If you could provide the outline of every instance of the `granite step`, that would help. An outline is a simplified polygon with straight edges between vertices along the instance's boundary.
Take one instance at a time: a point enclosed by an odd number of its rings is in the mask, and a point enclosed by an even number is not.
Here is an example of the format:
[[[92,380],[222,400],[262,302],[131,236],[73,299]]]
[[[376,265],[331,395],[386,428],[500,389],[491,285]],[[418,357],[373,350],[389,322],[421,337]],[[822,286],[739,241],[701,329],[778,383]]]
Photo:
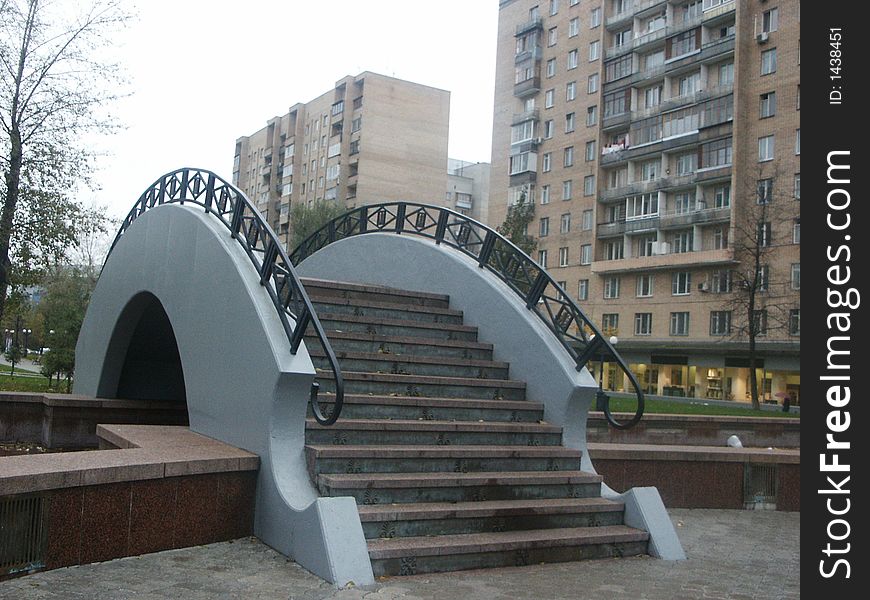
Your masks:
[[[484,360],[457,358],[389,354],[385,353],[356,352],[333,349],[343,371],[379,373],[410,374],[430,376],[476,378],[485,379],[508,379],[509,363]],[[325,353],[320,345],[313,345],[309,349],[309,353],[316,368],[326,369],[328,365]]]
[[[419,305],[404,303],[384,302],[328,296],[318,296],[311,299],[315,309],[318,313],[346,314],[391,319],[398,319],[440,323],[463,324],[463,311],[433,306]]]
[[[543,404],[526,400],[498,400],[409,396],[371,395],[365,394],[345,394],[341,420],[363,419],[473,421],[521,422],[533,423],[542,420],[544,413]],[[319,399],[320,404],[330,411],[334,401],[334,394],[321,392]]]
[[[630,556],[646,554],[649,537],[648,533],[622,525],[497,532],[368,540],[368,547],[375,576],[394,575],[410,575],[422,573],[536,564],[546,562],[563,562],[597,558]]]
[[[380,335],[385,335],[409,337],[420,337],[440,339],[477,341],[477,327],[458,324],[442,323],[434,323],[397,318],[384,318],[334,313],[318,312],[318,316],[329,337],[331,331],[346,332],[359,332]]]
[[[440,339],[399,335],[385,335],[363,332],[330,330],[327,335],[334,351],[381,353],[389,355],[406,355],[443,357],[479,360],[492,360],[493,348],[491,344],[470,340],[458,340]],[[309,330],[304,337],[310,350],[319,346],[316,336]]]
[[[412,305],[448,308],[449,304],[449,295],[399,289],[376,285],[340,282],[310,278],[302,278],[302,282],[309,296],[313,300],[321,296],[337,297],[355,300],[373,301],[391,303],[400,303]]]
[[[570,498],[566,499],[548,499],[447,503],[420,503],[358,506],[359,513],[366,539],[462,534],[466,533],[510,531],[572,527],[596,527],[623,524],[624,503],[598,498]]]
[[[524,500],[544,498],[580,498],[600,496],[601,476],[581,471],[548,472],[544,471],[499,471],[472,473],[385,473],[321,474],[317,476],[316,483],[321,495],[334,496],[352,496],[360,505],[447,502],[478,502],[490,500]]]
[[[464,422],[413,420],[341,419],[332,426],[322,426],[312,419],[306,419],[306,442],[310,445],[410,445],[415,444],[445,446],[454,445],[542,446],[559,446],[561,442],[561,428],[543,423],[487,422]]]
[[[421,396],[430,397],[459,397],[498,400],[524,400],[526,384],[518,381],[502,379],[482,379],[463,377],[446,377],[402,374],[342,371],[345,393],[363,394]],[[335,392],[334,383],[332,371],[318,370],[318,380],[323,392]]]
[[[307,445],[305,449],[309,472],[314,476],[324,473],[350,473],[455,472],[532,471],[569,471],[579,469],[581,452],[559,446],[531,446],[457,445],[444,446],[432,445],[387,446],[371,445]]]

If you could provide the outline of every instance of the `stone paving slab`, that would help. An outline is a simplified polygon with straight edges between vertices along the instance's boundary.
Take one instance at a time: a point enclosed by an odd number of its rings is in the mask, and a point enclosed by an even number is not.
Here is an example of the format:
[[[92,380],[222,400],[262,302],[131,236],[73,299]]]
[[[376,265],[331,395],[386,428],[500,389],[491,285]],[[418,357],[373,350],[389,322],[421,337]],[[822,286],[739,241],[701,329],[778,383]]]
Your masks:
[[[799,560],[800,514],[766,511],[671,509],[670,513],[689,559],[681,562],[667,562],[645,557],[602,560],[405,577],[382,578],[373,586],[336,589],[253,538],[48,571],[0,583],[0,600],[57,600],[186,599],[401,600],[513,600],[517,599],[674,600],[790,600],[799,598]]]

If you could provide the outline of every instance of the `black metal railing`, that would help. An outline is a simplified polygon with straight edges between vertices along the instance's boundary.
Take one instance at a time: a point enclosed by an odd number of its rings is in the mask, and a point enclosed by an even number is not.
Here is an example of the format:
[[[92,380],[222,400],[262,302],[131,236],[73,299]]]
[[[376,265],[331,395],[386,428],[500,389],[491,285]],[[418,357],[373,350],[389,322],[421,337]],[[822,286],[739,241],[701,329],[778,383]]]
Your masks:
[[[260,282],[268,291],[289,341],[291,353],[296,353],[308,328],[312,328],[322,347],[330,365],[335,383],[335,397],[332,411],[326,416],[318,403],[319,384],[315,381],[311,388],[310,401],[315,418],[321,425],[331,425],[338,419],[343,405],[344,387],[342,374],[337,359],[309,298],[291,262],[276,235],[260,213],[242,191],[210,171],[193,168],[182,168],[162,176],[143,193],[122,223],[110,250],[109,254],[135,220],[148,210],[163,204],[191,204],[199,206],[222,222],[246,252],[257,272]]]
[[[617,364],[629,379],[636,393],[637,407],[635,414],[629,421],[622,423],[614,420],[607,399],[602,408],[609,423],[617,429],[627,429],[638,423],[644,411],[644,397],[636,378],[622,358],[565,290],[539,265],[510,241],[488,226],[447,208],[404,202],[395,202],[358,207],[332,220],[306,239],[289,254],[294,266],[318,250],[340,239],[362,234],[382,232],[418,235],[455,249],[470,257],[504,281],[544,323],[575,361],[577,370],[581,369],[591,360],[611,360]]]

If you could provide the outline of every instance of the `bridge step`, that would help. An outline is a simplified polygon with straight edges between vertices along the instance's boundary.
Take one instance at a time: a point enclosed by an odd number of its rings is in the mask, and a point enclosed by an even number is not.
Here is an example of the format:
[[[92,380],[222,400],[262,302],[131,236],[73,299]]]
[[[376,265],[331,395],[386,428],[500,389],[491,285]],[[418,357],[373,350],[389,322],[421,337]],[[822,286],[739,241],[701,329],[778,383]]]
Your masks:
[[[543,404],[531,401],[487,400],[483,399],[449,398],[345,394],[341,420],[360,419],[437,420],[456,421],[538,422],[543,418],[544,411]],[[319,401],[326,410],[331,410],[334,398],[331,394],[321,393]]]
[[[365,394],[392,394],[414,396],[441,397],[458,397],[500,400],[523,400],[525,396],[525,383],[511,380],[470,378],[466,377],[444,377],[404,374],[343,371],[345,389],[348,393]],[[318,378],[324,391],[334,392],[334,384],[331,371],[318,371]]]
[[[561,444],[561,428],[547,424],[499,422],[460,422],[413,420],[341,419],[335,424],[327,427],[321,426],[313,419],[306,421],[306,439],[309,444],[356,445],[403,445],[414,444],[447,446],[452,445],[555,446]]]
[[[620,525],[489,533],[483,533],[370,540],[368,546],[375,576],[391,574],[410,575],[422,573],[536,564],[546,562],[564,562],[595,558],[618,557],[646,554],[649,535],[645,532]]]
[[[318,313],[321,322],[325,329],[330,330],[360,332],[383,335],[388,335],[408,337],[420,337],[453,340],[468,340],[477,341],[477,327],[445,323],[433,323],[416,320],[404,319],[390,319],[374,317],[329,313]]]
[[[328,335],[330,343],[335,351],[382,353],[388,355],[404,355],[427,356],[482,360],[492,360],[493,345],[470,340],[454,340],[404,336],[384,335],[362,332],[341,331],[329,330]],[[305,340],[313,342],[317,338],[312,334],[306,333]],[[318,346],[316,342],[310,344],[309,350]]]
[[[425,502],[477,502],[487,500],[524,500],[540,498],[575,498],[600,496],[601,476],[581,471],[550,472],[546,471],[500,471],[472,473],[385,473],[321,474],[316,477],[317,486],[322,495],[353,496],[359,504],[391,504]]]
[[[462,311],[425,305],[419,306],[406,303],[394,303],[357,300],[345,298],[324,296],[316,296],[312,301],[318,314],[325,313],[393,319],[401,318],[406,320],[439,323],[463,324],[463,315]]]
[[[579,469],[581,453],[576,450],[555,446],[437,445],[415,445],[406,446],[380,445],[308,445],[306,451],[309,468],[313,475],[324,473],[346,473],[439,472],[443,473],[458,472],[529,471],[570,471]]]
[[[342,368],[346,393],[341,419],[329,428],[318,425],[311,417],[306,422],[306,460],[315,486],[323,496],[350,496],[356,500],[375,575],[392,575],[565,561],[647,553],[648,534],[624,526],[624,505],[601,498],[601,476],[579,470],[581,452],[562,447],[562,428],[544,422],[543,404],[526,399],[526,383],[509,379],[510,365],[496,360],[497,348],[479,341],[477,328],[463,325],[462,312],[450,309],[448,296],[353,284],[318,281],[305,283]],[[320,402],[326,411],[333,406],[334,382],[319,344],[307,344],[321,384]]]
[[[403,355],[335,350],[343,370],[361,372],[426,375],[431,376],[494,379],[508,379],[508,363],[483,360],[456,358]],[[320,345],[311,347],[309,351],[316,368],[328,369],[328,361]]]
[[[572,527],[593,527],[622,524],[624,504],[600,498],[570,498],[566,499],[547,499],[445,503],[420,503],[359,506],[359,513],[366,539],[393,538],[487,532],[515,531]]]
[[[303,278],[302,282],[309,296],[313,300],[320,297],[336,297],[354,300],[370,301],[397,304],[405,304],[417,306],[428,306],[442,308],[449,308],[449,295],[403,290],[375,285],[338,282],[308,278]]]

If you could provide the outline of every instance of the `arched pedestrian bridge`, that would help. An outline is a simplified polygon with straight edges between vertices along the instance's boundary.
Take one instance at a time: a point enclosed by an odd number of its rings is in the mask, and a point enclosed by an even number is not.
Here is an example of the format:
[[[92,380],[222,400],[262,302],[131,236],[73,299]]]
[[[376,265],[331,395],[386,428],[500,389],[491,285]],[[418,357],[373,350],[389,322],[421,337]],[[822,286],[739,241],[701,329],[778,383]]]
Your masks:
[[[326,225],[288,255],[266,222],[242,192],[209,171],[182,168],[160,178],[144,192],[122,224],[91,300],[77,348],[76,393],[112,398],[173,400],[186,403],[192,430],[258,454],[261,459],[255,515],[256,536],[334,584],[371,582],[374,576],[647,553],[672,560],[685,557],[655,488],[641,488],[618,494],[604,485],[586,454],[586,416],[599,390],[585,366],[589,360],[607,360],[623,369],[637,390],[638,410],[633,419],[620,423],[606,410],[613,427],[630,427],[642,416],[643,397],[628,367],[578,306],[545,271],[494,230],[447,209],[405,202],[356,208]]]

